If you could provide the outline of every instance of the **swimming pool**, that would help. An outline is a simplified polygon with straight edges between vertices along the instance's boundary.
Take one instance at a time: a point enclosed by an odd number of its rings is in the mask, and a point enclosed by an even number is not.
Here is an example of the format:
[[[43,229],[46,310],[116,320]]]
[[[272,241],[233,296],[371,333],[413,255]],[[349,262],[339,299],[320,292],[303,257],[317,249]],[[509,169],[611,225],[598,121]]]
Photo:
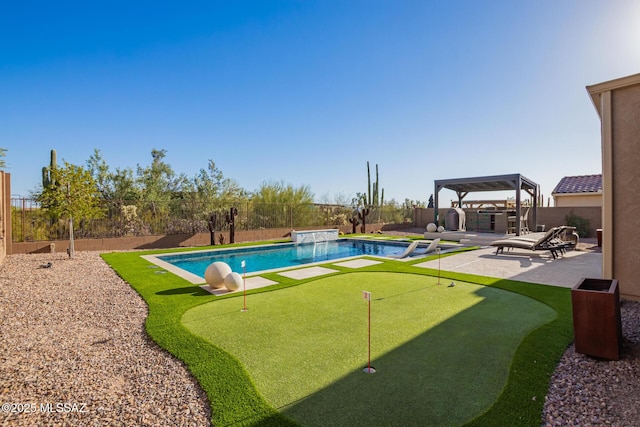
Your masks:
[[[242,260],[246,262],[246,272],[250,273],[296,266],[363,255],[384,256],[401,253],[407,248],[409,242],[392,242],[370,241],[350,239],[340,239],[338,240],[304,244],[287,243],[283,244],[214,250],[154,256],[164,266],[169,265],[188,272],[203,279],[206,268],[213,262],[221,261],[227,263],[233,271],[243,273]]]

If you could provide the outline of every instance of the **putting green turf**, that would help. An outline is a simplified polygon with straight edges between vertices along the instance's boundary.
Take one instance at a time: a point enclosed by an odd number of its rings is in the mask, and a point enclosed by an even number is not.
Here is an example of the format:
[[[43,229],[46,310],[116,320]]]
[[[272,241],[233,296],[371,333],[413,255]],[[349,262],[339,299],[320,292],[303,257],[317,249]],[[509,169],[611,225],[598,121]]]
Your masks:
[[[438,278],[421,275],[384,272],[355,272],[315,280],[298,286],[248,296],[249,312],[241,313],[242,298],[222,299],[191,308],[182,316],[182,324],[193,333],[236,357],[247,370],[258,390],[269,403],[304,426],[325,425],[459,425],[481,414],[493,404],[504,387],[514,353],[522,340],[530,331],[553,320],[558,314],[548,306],[522,295],[494,288],[461,282],[449,288],[450,279],[437,286]],[[374,374],[366,374],[361,371],[367,362],[367,326],[368,304],[362,297],[362,290],[372,291],[372,364],[378,371]]]

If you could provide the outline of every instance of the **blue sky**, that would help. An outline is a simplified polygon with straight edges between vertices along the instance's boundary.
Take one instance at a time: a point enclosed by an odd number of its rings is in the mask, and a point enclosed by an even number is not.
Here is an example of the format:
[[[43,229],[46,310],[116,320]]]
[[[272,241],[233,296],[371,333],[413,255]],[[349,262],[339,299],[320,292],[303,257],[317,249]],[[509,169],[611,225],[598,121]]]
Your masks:
[[[295,186],[308,185],[319,201],[346,199],[366,190],[366,161],[378,166],[386,198],[428,200],[436,179],[520,173],[540,184],[546,199],[562,176],[601,173],[599,121],[584,86],[640,72],[640,3],[636,1],[555,0],[461,1],[348,0],[125,2],[5,2],[0,13],[0,146],[8,149],[6,160],[12,179],[12,194],[26,196],[38,186],[51,149],[56,149],[59,161],[83,165],[97,147],[112,169],[150,165],[152,148],[167,150],[166,161],[179,173],[192,177],[212,159],[224,174],[251,192],[265,181],[284,181]],[[477,193],[469,198],[495,198],[497,194]],[[445,190],[440,196],[445,205],[453,195]]]

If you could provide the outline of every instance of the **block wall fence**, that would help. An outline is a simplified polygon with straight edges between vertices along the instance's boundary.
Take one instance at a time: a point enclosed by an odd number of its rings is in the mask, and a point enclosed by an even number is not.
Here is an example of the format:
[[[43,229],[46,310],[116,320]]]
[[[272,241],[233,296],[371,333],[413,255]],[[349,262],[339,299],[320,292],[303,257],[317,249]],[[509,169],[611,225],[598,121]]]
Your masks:
[[[537,207],[537,224],[545,225],[545,229],[548,230],[552,227],[566,225],[566,220],[567,216],[572,215],[578,216],[589,221],[589,237],[596,237],[596,230],[602,228],[602,207]],[[427,224],[434,222],[434,208],[416,208],[414,218],[415,227],[422,228],[426,228]],[[442,225],[447,212],[450,208],[439,208],[439,218]],[[468,217],[473,216],[479,209],[463,209]],[[535,231],[531,220],[533,212],[529,211],[529,228]]]
[[[131,250],[159,249],[206,246],[210,245],[210,234],[208,233],[181,234],[93,239],[74,239],[74,247],[76,251],[108,251]],[[69,245],[69,240],[53,241],[21,242],[12,244],[12,253],[65,253]],[[235,243],[291,238],[291,228],[275,228],[273,229],[247,230],[239,230],[235,232]],[[367,224],[366,229],[367,233],[382,231],[407,229],[412,227],[413,223],[403,224]],[[229,231],[216,231],[215,236],[216,245],[218,245],[218,236],[223,234],[225,243],[230,243]],[[336,226],[343,233],[351,233],[352,225]],[[318,229],[318,227],[302,227],[295,230],[307,230]],[[360,232],[360,225],[356,230]]]

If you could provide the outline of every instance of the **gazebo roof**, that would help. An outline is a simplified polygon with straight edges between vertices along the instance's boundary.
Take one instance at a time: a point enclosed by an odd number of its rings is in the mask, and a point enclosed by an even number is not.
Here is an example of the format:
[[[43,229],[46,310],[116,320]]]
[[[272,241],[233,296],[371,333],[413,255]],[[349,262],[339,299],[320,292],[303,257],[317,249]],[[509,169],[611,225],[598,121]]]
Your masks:
[[[536,191],[537,187],[536,183],[519,174],[511,174],[507,175],[501,175],[478,177],[436,180],[435,183],[437,190],[444,188],[460,193],[464,193],[484,191],[493,191],[514,190],[518,189],[518,180],[520,180],[520,189]]]

